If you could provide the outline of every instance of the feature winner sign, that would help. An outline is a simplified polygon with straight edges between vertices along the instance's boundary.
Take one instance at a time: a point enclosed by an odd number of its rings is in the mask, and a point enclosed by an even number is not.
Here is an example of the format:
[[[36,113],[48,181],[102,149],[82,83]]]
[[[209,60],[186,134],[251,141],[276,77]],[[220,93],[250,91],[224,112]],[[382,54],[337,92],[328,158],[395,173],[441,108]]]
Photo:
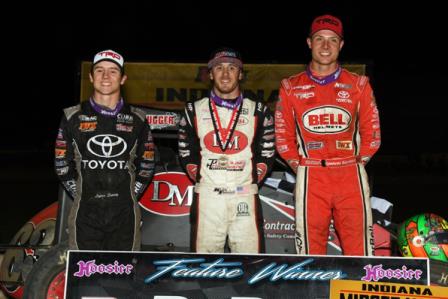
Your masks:
[[[375,257],[271,255],[207,254],[151,252],[111,252],[69,251],[66,278],[66,299],[90,298],[178,298],[302,298],[330,298],[330,283],[335,280],[354,280],[362,282],[367,285],[374,282],[400,283],[414,285],[425,285],[429,283],[428,263],[427,259]],[[349,297],[354,299],[359,297]]]
[[[330,293],[330,299],[415,299],[433,298],[442,299],[448,299],[448,288],[431,286],[388,283],[371,282],[367,282],[344,280],[335,280],[330,283],[331,288]]]

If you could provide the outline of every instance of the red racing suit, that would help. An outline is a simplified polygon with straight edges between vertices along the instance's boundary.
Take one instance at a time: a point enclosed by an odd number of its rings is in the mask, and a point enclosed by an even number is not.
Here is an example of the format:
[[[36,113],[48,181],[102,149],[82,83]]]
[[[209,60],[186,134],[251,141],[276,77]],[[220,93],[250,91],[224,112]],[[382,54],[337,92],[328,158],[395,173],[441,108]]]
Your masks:
[[[374,96],[367,77],[351,73],[339,67],[330,80],[318,81],[306,72],[282,80],[275,115],[276,148],[279,154],[297,173],[295,197],[296,205],[296,249],[298,254],[325,254],[330,222],[333,219],[345,255],[373,255],[373,233],[368,180],[364,165],[380,147],[380,130],[379,117]]]

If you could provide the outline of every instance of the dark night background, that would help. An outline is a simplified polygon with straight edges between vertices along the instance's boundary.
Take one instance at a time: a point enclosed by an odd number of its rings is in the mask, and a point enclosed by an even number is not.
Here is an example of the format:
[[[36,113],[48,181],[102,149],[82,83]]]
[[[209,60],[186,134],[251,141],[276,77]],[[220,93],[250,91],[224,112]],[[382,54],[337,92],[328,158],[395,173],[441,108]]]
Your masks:
[[[63,108],[77,103],[79,88],[79,65],[82,60],[91,60],[96,51],[111,48],[123,54],[126,61],[169,62],[206,62],[210,52],[220,46],[230,46],[242,51],[244,63],[308,63],[310,56],[305,41],[311,20],[318,15],[330,13],[340,16],[344,24],[346,43],[340,55],[341,62],[368,64],[368,69],[380,112],[382,131],[382,147],[367,168],[373,180],[372,195],[387,199],[394,204],[393,221],[397,223],[417,213],[432,212],[448,219],[446,189],[448,185],[447,118],[448,105],[446,92],[448,59],[446,18],[442,4],[433,4],[429,1],[422,2],[344,1],[245,2],[241,0],[224,2],[153,1],[129,1],[118,3],[101,1],[84,4],[74,1],[51,6],[42,2],[18,3],[16,8],[3,9],[2,32],[2,122],[0,144],[0,190],[1,198],[0,221],[0,243],[8,242],[14,234],[30,217],[57,199],[58,183],[52,169],[53,143]]]

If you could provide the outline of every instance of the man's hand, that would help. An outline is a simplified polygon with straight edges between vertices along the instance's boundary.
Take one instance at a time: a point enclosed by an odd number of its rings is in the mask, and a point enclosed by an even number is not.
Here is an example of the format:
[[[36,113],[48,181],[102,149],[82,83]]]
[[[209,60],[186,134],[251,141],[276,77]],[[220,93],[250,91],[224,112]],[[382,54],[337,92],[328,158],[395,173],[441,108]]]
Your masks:
[[[267,168],[268,168],[266,164],[264,163],[257,163],[256,165],[257,169],[258,183],[259,183],[263,180],[267,173]]]
[[[197,168],[199,167],[195,164],[187,164],[186,167],[187,173],[190,178],[193,182],[196,182],[197,172]]]
[[[297,173],[297,169],[299,165],[299,160],[293,159],[287,161],[288,164],[294,172],[295,173]]]
[[[365,165],[370,161],[371,157],[369,156],[357,156],[356,158],[358,163]]]

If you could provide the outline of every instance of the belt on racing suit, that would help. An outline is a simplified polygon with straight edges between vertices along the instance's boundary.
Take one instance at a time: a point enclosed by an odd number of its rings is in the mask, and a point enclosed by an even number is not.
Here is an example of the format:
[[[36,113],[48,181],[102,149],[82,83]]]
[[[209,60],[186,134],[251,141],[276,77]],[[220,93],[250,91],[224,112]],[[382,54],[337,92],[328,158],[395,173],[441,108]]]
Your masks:
[[[253,184],[237,186],[218,186],[210,184],[204,183],[197,183],[194,188],[195,193],[214,192],[218,194],[228,194],[245,195],[258,194],[258,188],[257,184]]]
[[[340,158],[326,159],[319,159],[302,157],[300,160],[300,166],[322,167],[338,167],[357,164],[357,158],[353,156],[353,157]]]

